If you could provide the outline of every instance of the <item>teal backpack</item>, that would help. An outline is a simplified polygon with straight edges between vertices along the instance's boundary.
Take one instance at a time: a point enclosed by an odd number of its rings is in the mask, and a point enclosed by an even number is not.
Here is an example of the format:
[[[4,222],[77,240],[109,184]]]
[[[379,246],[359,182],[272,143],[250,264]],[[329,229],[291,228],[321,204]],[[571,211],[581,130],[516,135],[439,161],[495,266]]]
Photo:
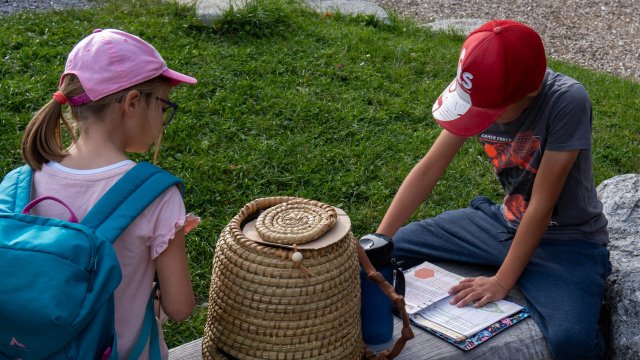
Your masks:
[[[30,201],[32,169],[25,165],[7,174],[0,186],[0,359],[22,359],[27,360],[50,359],[118,359],[114,321],[114,292],[121,280],[121,270],[112,244],[136,217],[163,192],[173,185],[183,186],[181,180],[162,169],[141,161],[116,182],[79,223],[69,208],[69,221],[29,215],[29,210],[42,201],[60,201],[51,195]],[[137,359],[149,342],[150,359],[160,359],[159,337],[153,307],[155,288],[149,298],[142,332],[129,359]]]

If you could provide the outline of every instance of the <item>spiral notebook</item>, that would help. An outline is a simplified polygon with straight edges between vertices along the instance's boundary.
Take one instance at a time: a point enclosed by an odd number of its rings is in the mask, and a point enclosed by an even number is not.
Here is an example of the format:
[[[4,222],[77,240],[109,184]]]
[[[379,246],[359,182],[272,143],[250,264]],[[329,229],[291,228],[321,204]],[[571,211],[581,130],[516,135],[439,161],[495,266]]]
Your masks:
[[[413,324],[429,332],[443,340],[465,351],[470,350],[489,340],[502,331],[529,317],[528,309],[524,308],[516,313],[499,320],[476,333],[469,336],[465,336],[440,325],[421,318],[418,316],[413,315],[409,318]]]
[[[527,309],[510,301],[502,300],[490,303],[478,308],[471,306],[459,308],[449,303],[451,297],[448,293],[448,289],[464,278],[430,263],[426,262],[404,272],[406,284],[406,294],[405,298],[407,312],[412,323],[426,330],[442,339],[463,350],[470,350],[487,341],[505,329],[529,317]]]

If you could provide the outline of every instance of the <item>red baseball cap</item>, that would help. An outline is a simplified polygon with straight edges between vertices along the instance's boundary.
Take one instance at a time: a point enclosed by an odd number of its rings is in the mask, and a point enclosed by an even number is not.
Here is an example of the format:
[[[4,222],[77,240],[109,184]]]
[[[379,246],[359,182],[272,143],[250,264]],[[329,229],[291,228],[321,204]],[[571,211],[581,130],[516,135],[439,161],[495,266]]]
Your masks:
[[[540,86],[546,71],[546,57],[544,47],[539,34],[524,24],[510,20],[493,20],[484,24],[469,34],[462,47],[456,77],[437,99],[432,108],[432,114],[439,125],[455,135],[467,137],[476,135],[490,127],[508,106],[520,100]]]

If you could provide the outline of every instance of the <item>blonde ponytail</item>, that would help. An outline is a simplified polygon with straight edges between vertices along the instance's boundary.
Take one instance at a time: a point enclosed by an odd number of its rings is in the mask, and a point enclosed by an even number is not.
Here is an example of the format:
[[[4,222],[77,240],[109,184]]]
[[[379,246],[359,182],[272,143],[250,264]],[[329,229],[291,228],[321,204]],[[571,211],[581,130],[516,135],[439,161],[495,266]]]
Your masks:
[[[61,123],[71,137],[75,139],[75,135],[71,126],[64,117],[62,111],[62,104],[52,99],[38,111],[28,124],[25,130],[21,148],[23,159],[34,169],[39,170],[43,163],[50,161],[61,161],[67,154],[66,148],[63,143]]]
[[[59,90],[48,103],[41,108],[30,121],[25,130],[21,146],[21,150],[23,158],[28,165],[34,169],[40,170],[42,165],[50,161],[60,161],[68,154],[67,147],[64,143],[63,132],[63,127],[71,141],[75,142],[76,136],[75,123],[68,122],[63,113],[62,106],[67,101],[60,101],[60,94],[64,99],[82,94],[84,90],[77,77],[71,74],[65,77]],[[72,108],[72,116],[77,119],[73,108]]]

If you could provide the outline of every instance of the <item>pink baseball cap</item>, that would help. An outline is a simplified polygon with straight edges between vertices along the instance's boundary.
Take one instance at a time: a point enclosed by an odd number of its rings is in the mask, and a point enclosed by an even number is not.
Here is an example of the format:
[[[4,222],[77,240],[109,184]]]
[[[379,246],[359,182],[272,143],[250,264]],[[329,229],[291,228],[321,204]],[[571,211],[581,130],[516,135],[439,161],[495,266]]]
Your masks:
[[[510,20],[494,20],[484,24],[469,34],[462,47],[456,77],[437,99],[432,108],[432,114],[439,125],[454,134],[466,137],[477,135],[492,125],[508,106],[522,99],[540,86],[546,71],[546,57],[544,47],[539,34],[524,24]]]
[[[82,95],[69,98],[69,104],[76,106],[100,99],[106,96],[156,77],[162,75],[170,79],[173,87],[181,83],[196,84],[196,79],[168,68],[166,62],[154,47],[138,37],[122,31],[113,29],[97,29],[90,35],[81,40],[71,51],[66,62],[65,70],[60,79],[60,86],[66,74],[73,74],[77,76],[85,91]]]

